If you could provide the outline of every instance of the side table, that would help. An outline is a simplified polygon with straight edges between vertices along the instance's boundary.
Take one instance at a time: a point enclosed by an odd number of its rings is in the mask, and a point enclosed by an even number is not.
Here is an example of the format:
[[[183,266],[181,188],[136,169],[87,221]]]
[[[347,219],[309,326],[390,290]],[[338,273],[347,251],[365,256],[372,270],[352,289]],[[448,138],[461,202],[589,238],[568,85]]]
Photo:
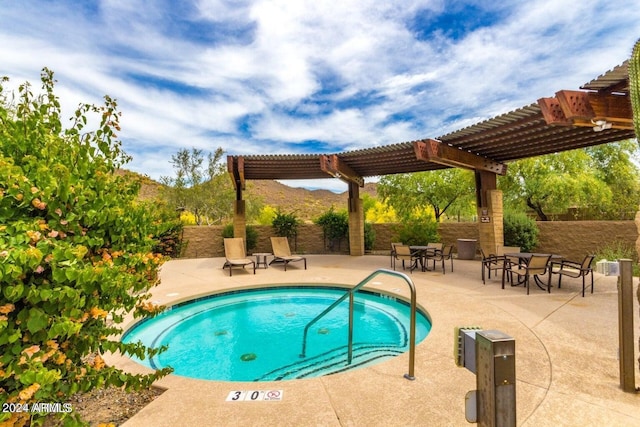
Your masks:
[[[267,257],[273,255],[270,253],[253,253],[253,254],[256,258],[256,268],[258,268],[262,265],[266,270],[268,267]]]

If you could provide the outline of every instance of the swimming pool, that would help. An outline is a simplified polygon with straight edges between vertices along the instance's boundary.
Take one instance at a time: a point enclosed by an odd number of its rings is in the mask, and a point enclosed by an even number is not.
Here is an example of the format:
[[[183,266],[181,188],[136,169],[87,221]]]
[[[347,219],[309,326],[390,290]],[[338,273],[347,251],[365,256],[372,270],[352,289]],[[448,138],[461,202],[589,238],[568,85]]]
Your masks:
[[[157,317],[142,321],[125,333],[124,342],[141,342],[150,347],[168,346],[168,350],[152,358],[137,361],[151,368],[174,367],[174,375],[213,380],[236,381],[268,381],[304,378],[326,375],[373,364],[404,353],[409,347],[409,305],[396,297],[374,292],[361,290],[355,294],[352,363],[347,365],[348,315],[348,299],[340,304],[311,327],[307,339],[305,357],[301,357],[303,330],[310,321],[345,293],[345,289],[333,287],[287,286],[229,292],[191,301],[174,306]],[[417,311],[416,343],[422,341],[429,333],[431,324],[426,314]]]

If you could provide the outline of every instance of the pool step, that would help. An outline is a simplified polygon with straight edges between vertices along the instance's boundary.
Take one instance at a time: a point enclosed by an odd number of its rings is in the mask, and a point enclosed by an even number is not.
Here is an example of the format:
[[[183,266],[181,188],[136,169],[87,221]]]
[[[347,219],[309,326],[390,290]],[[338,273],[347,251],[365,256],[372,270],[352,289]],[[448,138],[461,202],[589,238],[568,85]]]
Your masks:
[[[374,361],[378,361],[382,359],[394,357],[405,352],[407,350],[387,345],[361,343],[353,345],[352,361],[351,364],[347,364],[347,359],[348,351],[347,346],[336,348],[316,356],[303,358],[298,362],[281,367],[255,379],[255,381],[273,381],[299,379],[311,376],[317,376],[333,374],[369,364]]]

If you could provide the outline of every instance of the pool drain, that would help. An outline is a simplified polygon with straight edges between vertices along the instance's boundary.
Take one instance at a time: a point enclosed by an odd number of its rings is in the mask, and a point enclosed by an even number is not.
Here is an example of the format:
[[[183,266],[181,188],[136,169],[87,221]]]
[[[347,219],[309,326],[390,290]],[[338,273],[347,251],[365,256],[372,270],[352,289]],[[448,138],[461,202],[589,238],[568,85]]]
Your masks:
[[[243,354],[240,358],[242,361],[246,362],[255,360],[257,357],[257,355],[253,353],[245,353],[247,354]]]
[[[322,328],[318,329],[318,334],[325,335],[325,334],[329,334],[330,330],[327,328]]]
[[[225,330],[219,330],[221,331],[216,331],[214,334],[214,336],[221,336],[226,335],[229,333]]]

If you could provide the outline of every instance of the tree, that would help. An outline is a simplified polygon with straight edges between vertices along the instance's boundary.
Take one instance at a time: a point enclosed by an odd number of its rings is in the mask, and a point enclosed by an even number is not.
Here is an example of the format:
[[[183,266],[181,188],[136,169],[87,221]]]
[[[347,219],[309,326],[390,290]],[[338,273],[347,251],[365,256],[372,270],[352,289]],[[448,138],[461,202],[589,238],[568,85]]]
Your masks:
[[[20,85],[17,95],[6,93],[0,83],[0,261],[0,403],[64,402],[74,393],[108,385],[125,386],[128,390],[146,387],[171,370],[163,370],[147,375],[133,375],[105,365],[102,356],[107,351],[145,358],[158,352],[138,344],[124,344],[115,338],[122,332],[121,324],[125,313],[134,310],[137,316],[156,313],[160,309],[149,302],[148,290],[157,280],[157,271],[164,258],[151,252],[156,242],[151,237],[155,231],[153,214],[137,202],[138,185],[114,171],[129,160],[115,134],[120,128],[116,101],[106,96],[104,106],[81,104],[72,119],[71,128],[62,128],[60,102],[54,92],[53,73],[44,68],[41,78],[45,93],[35,98],[28,83]],[[27,412],[1,412],[0,424],[22,425],[43,415]],[[97,115],[98,130],[85,130],[89,114]],[[71,424],[79,421],[76,414],[61,414]]]
[[[434,171],[392,175],[382,177],[378,185],[378,194],[395,209],[397,215],[404,219],[414,216],[420,216],[424,214],[424,209],[430,206],[437,222],[440,222],[441,218],[448,210],[465,209],[475,200],[475,191],[473,173],[467,170],[454,168]]]
[[[224,152],[222,148],[217,148],[214,153],[208,153],[206,168],[203,155],[203,151],[192,147],[191,151],[182,148],[170,159],[176,174],[174,178],[168,177],[162,177],[161,182],[166,185],[165,197],[175,208],[191,212],[195,217],[196,224],[201,225],[206,222],[208,224],[218,224],[231,217],[232,203],[235,197],[233,189],[221,162]]]
[[[533,210],[541,220],[548,220],[551,213],[564,213],[570,207],[588,209],[599,214],[599,217],[616,215],[622,209],[634,210],[626,199],[630,199],[632,205],[637,204],[638,185],[636,168],[630,159],[635,150],[627,143],[618,143],[583,149],[561,152],[517,161],[510,164],[507,175],[499,178],[498,183],[504,195],[505,207],[515,211],[523,211],[528,208]]]
[[[621,219],[636,213],[640,199],[640,171],[637,165],[637,158],[639,149],[636,143],[630,140],[601,145],[585,149],[593,161],[597,177],[608,186],[612,196],[610,203],[597,206],[599,219]]]

